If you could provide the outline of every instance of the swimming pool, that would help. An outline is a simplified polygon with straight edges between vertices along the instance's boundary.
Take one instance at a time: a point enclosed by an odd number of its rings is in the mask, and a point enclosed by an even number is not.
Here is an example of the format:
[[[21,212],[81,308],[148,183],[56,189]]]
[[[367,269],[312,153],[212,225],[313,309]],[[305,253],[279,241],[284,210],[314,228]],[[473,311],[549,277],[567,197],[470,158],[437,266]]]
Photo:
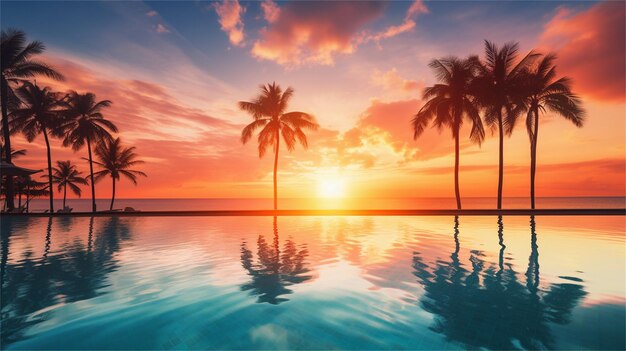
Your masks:
[[[625,349],[625,242],[624,216],[572,217],[526,217],[272,217],[2,218],[2,292],[1,337],[3,349],[456,349],[473,348]]]

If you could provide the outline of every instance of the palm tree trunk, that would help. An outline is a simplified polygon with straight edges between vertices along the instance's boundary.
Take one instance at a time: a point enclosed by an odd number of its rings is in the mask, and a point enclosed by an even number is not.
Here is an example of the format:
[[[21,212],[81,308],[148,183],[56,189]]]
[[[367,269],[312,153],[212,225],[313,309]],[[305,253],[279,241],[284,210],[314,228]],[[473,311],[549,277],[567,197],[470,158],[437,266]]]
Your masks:
[[[22,191],[20,190],[18,190],[18,208],[21,208],[22,206]]]
[[[90,172],[91,194],[92,192],[92,212],[96,212],[95,192],[95,188],[93,170],[92,153],[90,144],[90,140],[91,139],[87,138],[87,143],[88,153]]]
[[[112,197],[110,205],[110,211],[114,210],[113,209],[114,202],[115,198],[115,189],[116,191],[115,182],[115,178],[112,177]]]
[[[454,176],[455,186],[455,193],[456,199],[457,209],[461,210],[461,204],[459,184],[459,128],[458,123],[455,127],[454,133],[455,145],[455,172]]]
[[[530,187],[531,205],[531,209],[535,209],[535,186],[536,174],[537,148],[538,132],[538,128],[539,118],[538,109],[535,109],[534,114],[535,123],[534,128],[534,134],[531,140],[531,152]]]
[[[503,178],[503,145],[504,139],[503,128],[502,113],[501,108],[498,112],[498,117],[499,139],[499,153],[498,184],[498,193],[497,208],[499,211],[502,207],[502,200]]]
[[[43,128],[43,133],[46,144],[47,150],[48,175],[49,181],[49,192],[50,210],[50,214],[54,214],[53,196],[54,190],[53,192],[52,177],[51,152],[50,145],[48,137],[46,128]]]
[[[276,147],[275,151],[274,170],[273,176],[274,196],[274,210],[277,210],[277,166],[279,151],[280,137],[279,133],[281,129],[277,129],[276,136]]]
[[[66,204],[66,196],[67,184],[65,184],[64,187],[63,202],[63,207],[65,210]]]
[[[7,105],[8,101],[8,83],[3,75],[1,79],[0,100],[2,117],[2,124],[6,162],[11,163],[11,150],[10,133],[8,119],[8,109]],[[14,201],[13,176],[7,174],[6,179],[6,204],[9,212],[15,208]]]
[[[26,210],[27,214],[29,212],[30,196],[30,184],[27,185],[26,202]]]

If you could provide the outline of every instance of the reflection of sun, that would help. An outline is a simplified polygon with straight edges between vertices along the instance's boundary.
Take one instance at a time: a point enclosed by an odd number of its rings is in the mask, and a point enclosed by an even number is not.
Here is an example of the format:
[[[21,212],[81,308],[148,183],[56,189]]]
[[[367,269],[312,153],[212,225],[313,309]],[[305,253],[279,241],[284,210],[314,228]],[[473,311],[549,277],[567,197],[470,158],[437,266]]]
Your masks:
[[[330,176],[318,180],[318,196],[325,198],[340,198],[345,196],[345,183],[342,178]]]

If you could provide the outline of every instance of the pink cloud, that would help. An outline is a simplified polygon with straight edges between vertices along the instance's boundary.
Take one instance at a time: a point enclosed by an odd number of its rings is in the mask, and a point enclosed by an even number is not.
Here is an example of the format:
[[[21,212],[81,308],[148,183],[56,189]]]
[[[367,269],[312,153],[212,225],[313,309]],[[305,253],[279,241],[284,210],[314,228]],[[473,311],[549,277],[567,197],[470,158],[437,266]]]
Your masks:
[[[146,13],[147,18],[148,17],[153,17],[158,15],[158,13],[156,11],[152,10]]]
[[[165,27],[164,25],[159,23],[158,25],[157,23],[156,29],[157,33],[170,33],[170,30]]]
[[[245,10],[240,4],[238,0],[223,0],[222,2],[216,3],[215,2],[214,7],[219,18],[219,22],[222,30],[228,35],[230,43],[236,46],[244,46],[244,24],[242,20],[242,16]]]
[[[359,2],[355,1],[321,2],[298,1],[285,4],[271,23],[261,31],[260,38],[253,44],[252,55],[257,58],[274,61],[282,65],[293,66],[310,63],[329,65],[334,63],[334,59],[337,54],[346,54],[354,52],[359,41],[362,27],[382,14],[384,7],[383,2]]]
[[[265,0],[261,3],[261,7],[264,15],[265,20],[269,23],[274,23],[278,18],[280,14],[280,9],[276,3],[274,1],[270,0]]]
[[[418,15],[423,14],[429,13],[428,9],[422,1],[423,0],[415,0],[408,9],[404,20],[402,24],[397,25],[393,25],[388,27],[383,31],[379,33],[371,35],[366,39],[378,42],[381,40],[390,38],[409,31],[413,29],[416,25],[415,19]]]
[[[541,38],[541,45],[552,50],[556,50],[559,55],[558,66],[560,74],[571,76],[574,80],[576,91],[584,95],[603,100],[624,101],[625,97],[626,71],[626,47],[625,20],[626,4],[620,1],[614,2],[609,1],[597,4],[585,11],[574,13],[569,9],[562,7],[557,13],[546,25]]]

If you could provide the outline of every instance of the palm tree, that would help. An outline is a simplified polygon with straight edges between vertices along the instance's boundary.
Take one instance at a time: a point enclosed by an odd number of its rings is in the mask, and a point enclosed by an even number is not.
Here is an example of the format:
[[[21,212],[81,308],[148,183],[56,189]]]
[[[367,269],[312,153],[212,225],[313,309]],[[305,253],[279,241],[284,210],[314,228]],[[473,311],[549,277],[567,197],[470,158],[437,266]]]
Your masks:
[[[239,108],[252,115],[254,121],[242,129],[241,140],[244,145],[249,141],[256,129],[261,129],[258,135],[258,144],[259,158],[263,157],[268,147],[273,147],[275,153],[273,178],[274,190],[274,210],[277,210],[277,168],[281,133],[288,150],[293,151],[298,141],[305,149],[308,145],[307,138],[303,129],[316,130],[319,126],[312,115],[302,112],[285,112],[289,101],[295,91],[290,86],[283,92],[279,85],[273,83],[261,86],[261,94],[251,101],[239,101]]]
[[[475,93],[481,106],[485,109],[484,113],[485,123],[493,128],[497,127],[499,135],[498,199],[497,204],[498,209],[502,208],[503,173],[504,133],[511,134],[517,118],[523,110],[523,72],[533,61],[538,55],[531,51],[517,62],[519,48],[517,43],[509,42],[499,49],[493,42],[485,41],[485,49],[486,61],[479,66],[479,73],[474,85]]]
[[[93,174],[96,182],[108,175],[112,178],[112,197],[110,205],[112,211],[115,198],[116,181],[120,180],[120,176],[123,175],[137,185],[137,175],[147,177],[146,173],[128,168],[145,162],[140,160],[136,160],[135,147],[126,148],[121,145],[120,138],[106,140],[97,146],[95,153],[99,161],[94,161],[94,163],[103,169]]]
[[[23,106],[14,111],[14,116],[12,123],[15,130],[21,131],[29,142],[33,141],[37,135],[43,134],[47,149],[48,179],[50,190],[52,190],[52,169],[51,152],[49,139],[49,135],[60,137],[62,132],[60,128],[61,124],[61,118],[59,111],[60,102],[58,98],[58,93],[54,93],[48,87],[42,88],[29,82],[25,82],[22,86],[15,91],[17,95],[23,102]],[[54,213],[53,198],[53,191],[50,191],[50,213]]]
[[[464,60],[454,57],[433,60],[429,65],[434,71],[441,83],[425,89],[423,95],[423,99],[429,99],[412,120],[412,124],[414,132],[414,139],[417,139],[432,120],[437,128],[449,127],[452,131],[452,135],[455,141],[455,192],[457,209],[461,209],[461,203],[459,185],[459,133],[465,116],[472,123],[472,127],[470,136],[471,140],[480,144],[484,138],[484,131],[479,112],[474,100],[472,89],[472,84],[479,62],[477,57],[473,56]]]
[[[57,161],[57,167],[53,167],[54,173],[52,182],[56,184],[59,192],[63,189],[63,208],[65,208],[66,202],[67,187],[69,186],[73,193],[80,197],[81,195],[81,190],[77,184],[85,185],[88,184],[84,177],[81,176],[81,172],[77,170],[76,166],[71,163],[68,159],[67,161]]]
[[[29,212],[29,208],[30,200],[37,197],[49,196],[49,190],[48,185],[44,182],[40,182],[33,179],[29,176],[25,177],[18,177],[18,186],[22,188],[26,197],[25,205],[27,214]]]
[[[533,69],[528,71],[526,80],[527,86],[525,100],[527,111],[526,125],[530,141],[531,162],[530,173],[530,186],[531,208],[535,210],[535,179],[537,155],[537,145],[539,126],[539,111],[545,112],[548,111],[566,118],[578,127],[582,127],[585,115],[580,99],[571,91],[571,80],[565,76],[556,80],[556,67],[554,63],[556,57],[553,53],[544,56]]]
[[[67,134],[63,142],[64,146],[71,146],[76,151],[80,150],[85,144],[87,145],[90,173],[92,200],[92,211],[96,212],[96,202],[92,152],[92,143],[99,143],[112,138],[111,132],[117,132],[117,127],[110,121],[104,118],[102,114],[102,109],[110,106],[112,102],[108,100],[96,101],[95,95],[91,93],[80,94],[71,90],[65,103],[65,109],[64,113],[67,119],[64,128]]]
[[[45,50],[45,46],[39,41],[33,41],[27,44],[25,32],[13,29],[9,29],[1,31],[0,56],[0,101],[2,117],[2,124],[4,143],[6,146],[5,152],[11,148],[8,109],[9,101],[15,98],[14,92],[11,85],[23,80],[39,75],[43,75],[58,80],[62,80],[63,76],[45,63],[32,59],[33,56],[40,54]],[[14,208],[12,177],[7,175],[7,205],[10,211]],[[6,162],[11,163],[10,151],[5,154]]]

